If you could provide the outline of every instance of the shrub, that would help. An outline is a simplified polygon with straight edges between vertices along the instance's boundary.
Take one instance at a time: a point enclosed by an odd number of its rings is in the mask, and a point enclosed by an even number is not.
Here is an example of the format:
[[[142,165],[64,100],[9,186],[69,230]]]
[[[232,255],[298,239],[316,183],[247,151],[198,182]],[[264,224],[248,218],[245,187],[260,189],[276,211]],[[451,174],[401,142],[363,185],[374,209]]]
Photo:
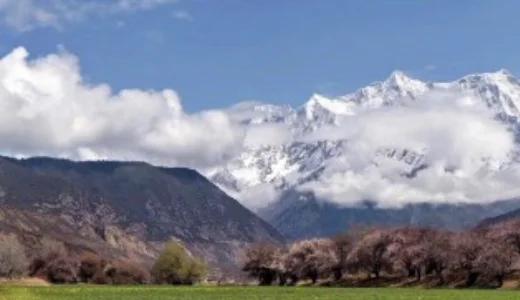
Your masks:
[[[40,243],[40,247],[38,250],[38,254],[32,261],[30,267],[30,275],[33,276],[42,278],[52,283],[74,283],[78,281],[78,277],[79,261],[73,256],[69,254],[64,244],[58,241],[46,238],[44,238]]]
[[[190,255],[182,245],[176,242],[168,242],[153,266],[152,273],[156,282],[160,284],[193,284],[202,279],[206,274],[206,268],[205,264]]]
[[[106,268],[104,273],[109,283],[114,284],[120,285],[137,284],[147,284],[151,283],[151,276],[148,270],[147,270],[134,261],[128,260],[119,260],[110,265]]]
[[[105,260],[93,253],[88,252],[83,254],[79,259],[80,263],[78,274],[79,278],[82,282],[95,283],[94,278],[99,282],[96,283],[107,283],[102,279],[104,276],[104,270],[107,264]]]

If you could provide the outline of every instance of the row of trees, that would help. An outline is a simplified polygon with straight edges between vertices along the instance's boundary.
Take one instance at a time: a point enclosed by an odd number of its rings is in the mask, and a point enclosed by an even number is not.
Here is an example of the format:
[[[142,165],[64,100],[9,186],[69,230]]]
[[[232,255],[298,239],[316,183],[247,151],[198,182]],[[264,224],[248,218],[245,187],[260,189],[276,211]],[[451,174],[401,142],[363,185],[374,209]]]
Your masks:
[[[331,281],[364,280],[364,282],[389,279],[418,283],[427,280],[438,285],[478,286],[496,287],[501,286],[505,278],[513,272],[515,263],[520,255],[520,221],[512,221],[487,228],[461,232],[452,232],[423,228],[414,228],[410,227],[389,229],[356,230],[330,238],[311,239],[298,241],[286,246],[278,246],[266,243],[251,244],[243,253],[243,269],[249,276],[258,280],[261,285],[270,285],[276,282],[280,285],[295,284],[302,280],[309,280],[314,283],[321,279]]]
[[[182,245],[176,242],[168,242],[151,269],[131,260],[125,259],[110,260],[103,258],[92,252],[85,252],[78,255],[69,251],[63,243],[46,238],[42,239],[32,255],[27,253],[27,249],[22,245],[14,235],[0,235],[0,277],[15,278],[26,276],[41,278],[53,283],[76,283],[81,282],[97,284],[147,284],[151,283],[164,284],[192,284],[202,279],[206,273],[206,267],[204,263],[188,253]]]

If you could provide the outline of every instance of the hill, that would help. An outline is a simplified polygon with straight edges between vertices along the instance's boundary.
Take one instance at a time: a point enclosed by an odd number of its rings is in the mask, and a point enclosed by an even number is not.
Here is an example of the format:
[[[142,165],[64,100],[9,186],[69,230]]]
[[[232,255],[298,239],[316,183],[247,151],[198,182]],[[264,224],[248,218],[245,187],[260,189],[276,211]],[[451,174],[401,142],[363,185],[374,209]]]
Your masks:
[[[171,239],[181,240],[190,250],[205,257],[210,263],[222,265],[233,265],[236,259],[236,252],[241,244],[261,240],[279,242],[284,239],[275,229],[226,194],[197,172],[192,169],[155,167],[144,163],[124,162],[77,162],[47,158],[16,159],[0,156],[0,230],[20,234],[29,246],[32,239],[47,236],[57,239],[76,249],[90,249],[110,255],[123,255],[148,262],[154,257],[164,241]]]

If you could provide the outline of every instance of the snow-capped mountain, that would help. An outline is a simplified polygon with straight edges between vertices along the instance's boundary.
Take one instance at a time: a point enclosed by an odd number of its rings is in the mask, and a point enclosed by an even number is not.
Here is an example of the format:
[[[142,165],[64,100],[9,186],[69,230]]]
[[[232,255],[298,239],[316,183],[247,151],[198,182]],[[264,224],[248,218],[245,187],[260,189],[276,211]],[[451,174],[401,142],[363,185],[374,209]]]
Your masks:
[[[344,178],[345,186],[356,178],[350,173],[367,175],[377,171],[380,178],[372,183],[376,189],[377,182],[398,177],[413,179],[418,173],[439,161],[443,163],[442,172],[456,176],[458,181],[469,173],[451,161],[450,155],[445,159],[434,161],[430,159],[431,149],[439,145],[396,145],[393,140],[375,149],[367,149],[371,162],[368,168],[365,164],[361,172],[351,155],[352,140],[348,138],[330,139],[318,133],[336,128],[348,130],[351,122],[361,116],[385,111],[389,109],[413,107],[419,103],[433,101],[426,95],[447,94],[471,99],[469,106],[481,105],[491,115],[512,130],[516,129],[520,115],[520,81],[505,69],[497,72],[469,75],[452,82],[425,82],[411,78],[399,71],[393,72],[386,80],[373,83],[350,94],[332,98],[316,94],[300,107],[279,106],[253,102],[243,103],[230,108],[230,114],[235,120],[248,125],[283,125],[290,133],[290,137],[282,145],[260,145],[249,147],[227,164],[211,171],[207,174],[215,183],[253,209],[272,211],[282,201],[287,208],[287,194],[292,191],[301,191],[301,187],[307,187],[306,192],[314,192],[313,182],[322,182],[341,174],[349,175]],[[506,163],[503,159],[483,156],[476,160],[488,161],[478,167],[489,171],[478,171],[472,175],[499,169]],[[454,126],[468,126],[467,133],[473,135],[471,128],[481,128],[471,119]],[[366,192],[370,187],[353,186],[352,189],[365,189],[359,196],[359,201],[367,200],[372,194]],[[458,187],[454,187],[449,197],[464,199],[472,196],[456,194]],[[416,190],[417,199],[428,198]],[[325,189],[336,190],[337,186],[325,185]],[[439,107],[432,107],[432,111],[440,111]],[[466,164],[466,159],[462,159],[461,164]],[[252,201],[250,197],[261,197]],[[447,102],[459,100],[450,98]],[[433,199],[439,195],[432,193]],[[419,125],[410,123],[410,127]],[[500,166],[492,169],[491,165]],[[412,131],[409,135],[417,134]]]

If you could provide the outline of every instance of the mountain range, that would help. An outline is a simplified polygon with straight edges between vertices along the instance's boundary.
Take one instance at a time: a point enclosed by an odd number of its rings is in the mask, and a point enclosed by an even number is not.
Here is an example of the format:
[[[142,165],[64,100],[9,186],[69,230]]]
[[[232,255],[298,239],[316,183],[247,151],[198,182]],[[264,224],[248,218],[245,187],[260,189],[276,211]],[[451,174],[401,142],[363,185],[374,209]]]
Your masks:
[[[479,183],[461,185],[476,174],[481,182],[497,180],[496,186],[500,186],[504,172],[516,172],[517,163],[516,144],[496,155],[497,149],[507,148],[490,138],[511,134],[514,143],[518,130],[520,111],[520,81],[505,69],[497,72],[468,75],[452,82],[426,82],[411,78],[401,71],[393,72],[386,80],[373,83],[350,94],[338,97],[328,97],[316,94],[300,107],[296,108],[253,102],[241,103],[230,108],[229,113],[237,121],[249,127],[273,126],[286,136],[275,144],[257,144],[246,147],[242,153],[225,164],[205,173],[214,183],[255,211],[286,235],[293,238],[335,233],[355,224],[402,225],[415,224],[457,228],[475,225],[479,220],[501,214],[520,207],[517,190],[506,191],[505,187],[485,193],[485,199],[477,199]],[[441,186],[446,175],[454,182],[447,193],[442,194],[424,183]],[[429,135],[446,136],[451,131],[459,133],[453,140],[433,140]],[[475,135],[482,143],[474,146],[464,141],[466,135]],[[364,186],[355,181],[374,173],[378,175]],[[403,133],[389,131],[388,136],[372,137],[392,127]],[[355,159],[360,158],[367,160],[362,166],[357,166]],[[489,133],[481,128],[496,128],[498,133]],[[389,122],[376,126],[379,120],[390,117]],[[410,189],[416,193],[403,197]],[[411,189],[417,184],[422,184],[421,189]],[[386,186],[381,186],[380,182],[391,182]],[[389,138],[390,134],[395,134],[395,140]],[[375,141],[367,147],[358,147]],[[459,114],[450,118],[453,111]],[[342,190],[334,195],[333,190]],[[464,151],[471,151],[466,157]],[[439,112],[434,118],[430,115]]]
[[[393,72],[389,78],[340,97],[329,97],[315,94],[299,108],[255,102],[240,103],[225,110],[229,118],[250,132],[242,151],[224,164],[208,170],[158,167],[138,162],[97,161],[83,162],[41,157],[22,159],[0,157],[0,231],[16,233],[29,245],[45,235],[64,242],[72,249],[93,251],[115,257],[124,256],[151,263],[166,239],[179,239],[193,252],[204,256],[209,263],[221,266],[236,266],[239,250],[246,243],[262,241],[277,243],[305,237],[331,235],[355,226],[423,225],[455,229],[474,226],[483,220],[498,220],[516,217],[520,208],[520,189],[516,188],[520,175],[518,143],[520,108],[520,81],[505,69],[497,72],[469,75],[452,82],[434,83],[410,78],[402,72]]]

